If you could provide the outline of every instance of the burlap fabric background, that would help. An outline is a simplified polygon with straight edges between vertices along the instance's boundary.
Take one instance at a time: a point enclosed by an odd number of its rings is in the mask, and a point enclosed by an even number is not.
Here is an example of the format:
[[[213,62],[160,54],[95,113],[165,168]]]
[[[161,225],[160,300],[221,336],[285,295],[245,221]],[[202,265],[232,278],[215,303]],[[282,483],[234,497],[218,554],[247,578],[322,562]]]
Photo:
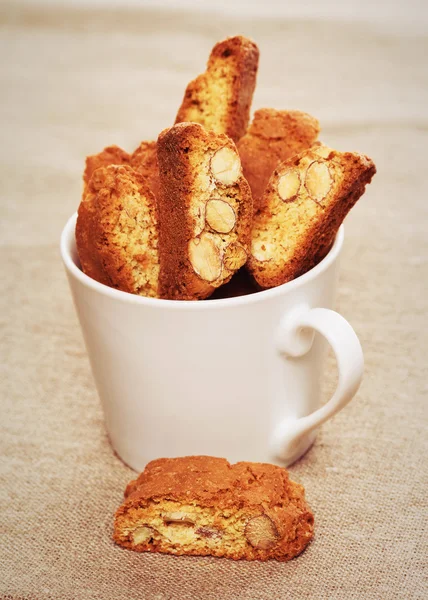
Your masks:
[[[421,27],[370,21],[368,12],[361,22],[297,19],[266,15],[257,19],[207,12],[203,17],[187,11],[133,8],[129,10],[39,9],[1,3],[1,146],[2,274],[1,315],[2,324],[1,513],[0,596],[9,599],[175,599],[381,599],[426,598],[427,525],[426,411],[428,346],[426,336],[428,236],[427,161],[427,38]],[[255,106],[301,108],[321,118],[324,141],[338,148],[363,151],[375,159],[379,174],[347,221],[338,308],[360,335],[366,358],[366,377],[357,398],[320,432],[314,448],[290,470],[294,478],[303,482],[316,516],[316,539],[301,557],[287,564],[237,563],[221,560],[134,554],[115,547],[111,541],[112,517],[132,472],[110,450],[85,350],[58,252],[60,230],[79,202],[83,157],[113,142],[130,149],[171,123],[187,81],[200,71],[214,41],[239,31],[258,40],[262,55]],[[334,388],[335,368],[331,359],[325,373],[326,396]]]

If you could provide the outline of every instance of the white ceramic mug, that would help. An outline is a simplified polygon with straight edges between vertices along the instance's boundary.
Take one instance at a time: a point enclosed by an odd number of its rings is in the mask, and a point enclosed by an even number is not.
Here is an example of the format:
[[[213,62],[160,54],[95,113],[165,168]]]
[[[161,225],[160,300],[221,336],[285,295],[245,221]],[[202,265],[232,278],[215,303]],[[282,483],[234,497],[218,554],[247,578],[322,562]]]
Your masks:
[[[290,282],[272,289],[244,296],[195,302],[162,300],[142,297],[115,290],[89,278],[80,270],[74,235],[76,219],[75,214],[65,226],[61,240],[61,252],[86,344],[95,380],[104,411],[107,430],[113,447],[124,462],[139,472],[152,458],[190,455],[211,455],[225,457],[233,462],[243,460],[290,464],[302,455],[314,441],[316,429],[348,403],[358,389],[363,374],[363,355],[358,338],[346,320],[331,309],[334,301],[339,258],[344,236],[342,227],[330,252],[314,269]],[[339,375],[337,388],[332,398],[323,406],[319,406],[319,398],[323,337],[328,341],[336,355]]]

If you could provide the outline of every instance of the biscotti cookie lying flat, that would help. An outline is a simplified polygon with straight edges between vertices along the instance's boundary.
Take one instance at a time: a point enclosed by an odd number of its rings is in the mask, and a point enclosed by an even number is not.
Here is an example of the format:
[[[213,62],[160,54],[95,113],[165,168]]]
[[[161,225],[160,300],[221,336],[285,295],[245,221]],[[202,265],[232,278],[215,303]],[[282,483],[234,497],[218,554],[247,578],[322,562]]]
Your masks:
[[[185,122],[196,122],[217,133],[225,133],[236,142],[245,133],[249,119],[249,113],[256,82],[259,54],[257,46],[250,40],[241,36],[236,36],[217,43],[214,47],[209,58],[206,72],[199,76],[188,84],[183,101],[176,118],[176,123]]]
[[[318,120],[306,113],[294,110],[286,111],[265,108],[256,111],[251,124],[247,132],[239,141],[237,145],[241,160],[244,175],[248,182],[252,191],[255,211],[261,207],[264,192],[272,173],[279,164],[313,145],[316,140],[320,130]]]
[[[161,459],[150,462],[137,480],[131,482],[126,489],[124,502],[116,513],[114,527],[114,541],[122,546],[141,552],[145,551],[166,553],[178,555],[209,555],[234,559],[265,560],[272,558],[282,561],[290,560],[302,552],[313,537],[313,516],[305,500],[303,487],[289,480],[287,470],[270,464],[242,462],[231,465],[225,459],[202,456],[193,456],[173,459]]]
[[[154,196],[148,187],[144,178],[130,167],[112,165],[96,169],[89,181],[86,194],[79,207],[76,228],[76,243],[83,272],[97,281],[126,292],[153,297],[158,296],[158,287],[159,275],[157,209]]]
[[[361,154],[347,152],[341,153],[321,145],[306,151],[280,165],[274,172],[268,184],[263,201],[264,208],[254,216],[251,251],[247,267],[258,285],[262,288],[274,287],[293,279],[313,267],[327,252],[343,220],[351,208],[365,191],[365,185],[369,183],[376,171],[374,163],[367,157]]]
[[[189,300],[206,298],[218,287],[229,280],[235,271],[245,264],[249,250],[252,216],[252,198],[248,184],[242,175],[240,160],[235,145],[226,135],[206,131],[201,125],[194,123],[181,123],[161,133],[157,142],[160,184],[158,203],[161,227],[160,232],[160,292],[162,298]]]

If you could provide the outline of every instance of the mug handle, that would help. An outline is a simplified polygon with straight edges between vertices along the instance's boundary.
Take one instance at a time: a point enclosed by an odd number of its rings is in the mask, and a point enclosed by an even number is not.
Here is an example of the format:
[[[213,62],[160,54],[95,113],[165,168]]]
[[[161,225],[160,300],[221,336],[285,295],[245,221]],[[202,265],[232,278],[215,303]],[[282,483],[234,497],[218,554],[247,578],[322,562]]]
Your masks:
[[[320,333],[328,342],[332,348],[336,358],[338,370],[338,382],[336,390],[330,400],[324,405],[309,415],[299,418],[287,418],[278,424],[274,430],[271,442],[271,449],[276,457],[289,464],[301,456],[312,443],[308,439],[308,435],[342,409],[355,395],[361,383],[364,367],[364,359],[361,345],[357,336],[350,324],[339,314],[332,310],[324,308],[311,308],[307,306],[301,306],[282,317],[277,335],[276,343],[278,351],[286,357],[298,358],[304,355],[311,349],[316,332]]]

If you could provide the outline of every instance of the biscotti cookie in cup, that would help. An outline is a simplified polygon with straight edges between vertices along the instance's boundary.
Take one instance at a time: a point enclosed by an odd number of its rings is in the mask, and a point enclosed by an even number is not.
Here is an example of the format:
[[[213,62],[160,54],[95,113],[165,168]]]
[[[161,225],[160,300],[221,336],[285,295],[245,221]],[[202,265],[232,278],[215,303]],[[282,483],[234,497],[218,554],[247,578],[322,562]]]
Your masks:
[[[127,165],[118,166],[110,164],[95,170],[86,187],[86,192],[80,204],[76,226],[76,241],[83,270],[96,281],[129,293],[153,297],[158,297],[159,273],[158,234],[158,212],[156,200],[144,177]]]
[[[285,161],[275,169],[266,188],[258,211],[253,222],[251,252],[247,267],[261,289],[280,285],[295,278],[311,269],[324,257],[331,246],[339,228],[345,217],[364,192],[376,171],[373,161],[362,154],[336,151],[323,145],[317,145]]]
[[[159,201],[160,229],[160,294],[162,298],[191,300],[210,296],[216,288],[229,281],[233,274],[246,263],[250,247],[252,219],[252,198],[248,183],[243,177],[239,155],[233,142],[225,135],[207,131],[197,123],[181,123],[161,133],[157,142],[160,185]]]

